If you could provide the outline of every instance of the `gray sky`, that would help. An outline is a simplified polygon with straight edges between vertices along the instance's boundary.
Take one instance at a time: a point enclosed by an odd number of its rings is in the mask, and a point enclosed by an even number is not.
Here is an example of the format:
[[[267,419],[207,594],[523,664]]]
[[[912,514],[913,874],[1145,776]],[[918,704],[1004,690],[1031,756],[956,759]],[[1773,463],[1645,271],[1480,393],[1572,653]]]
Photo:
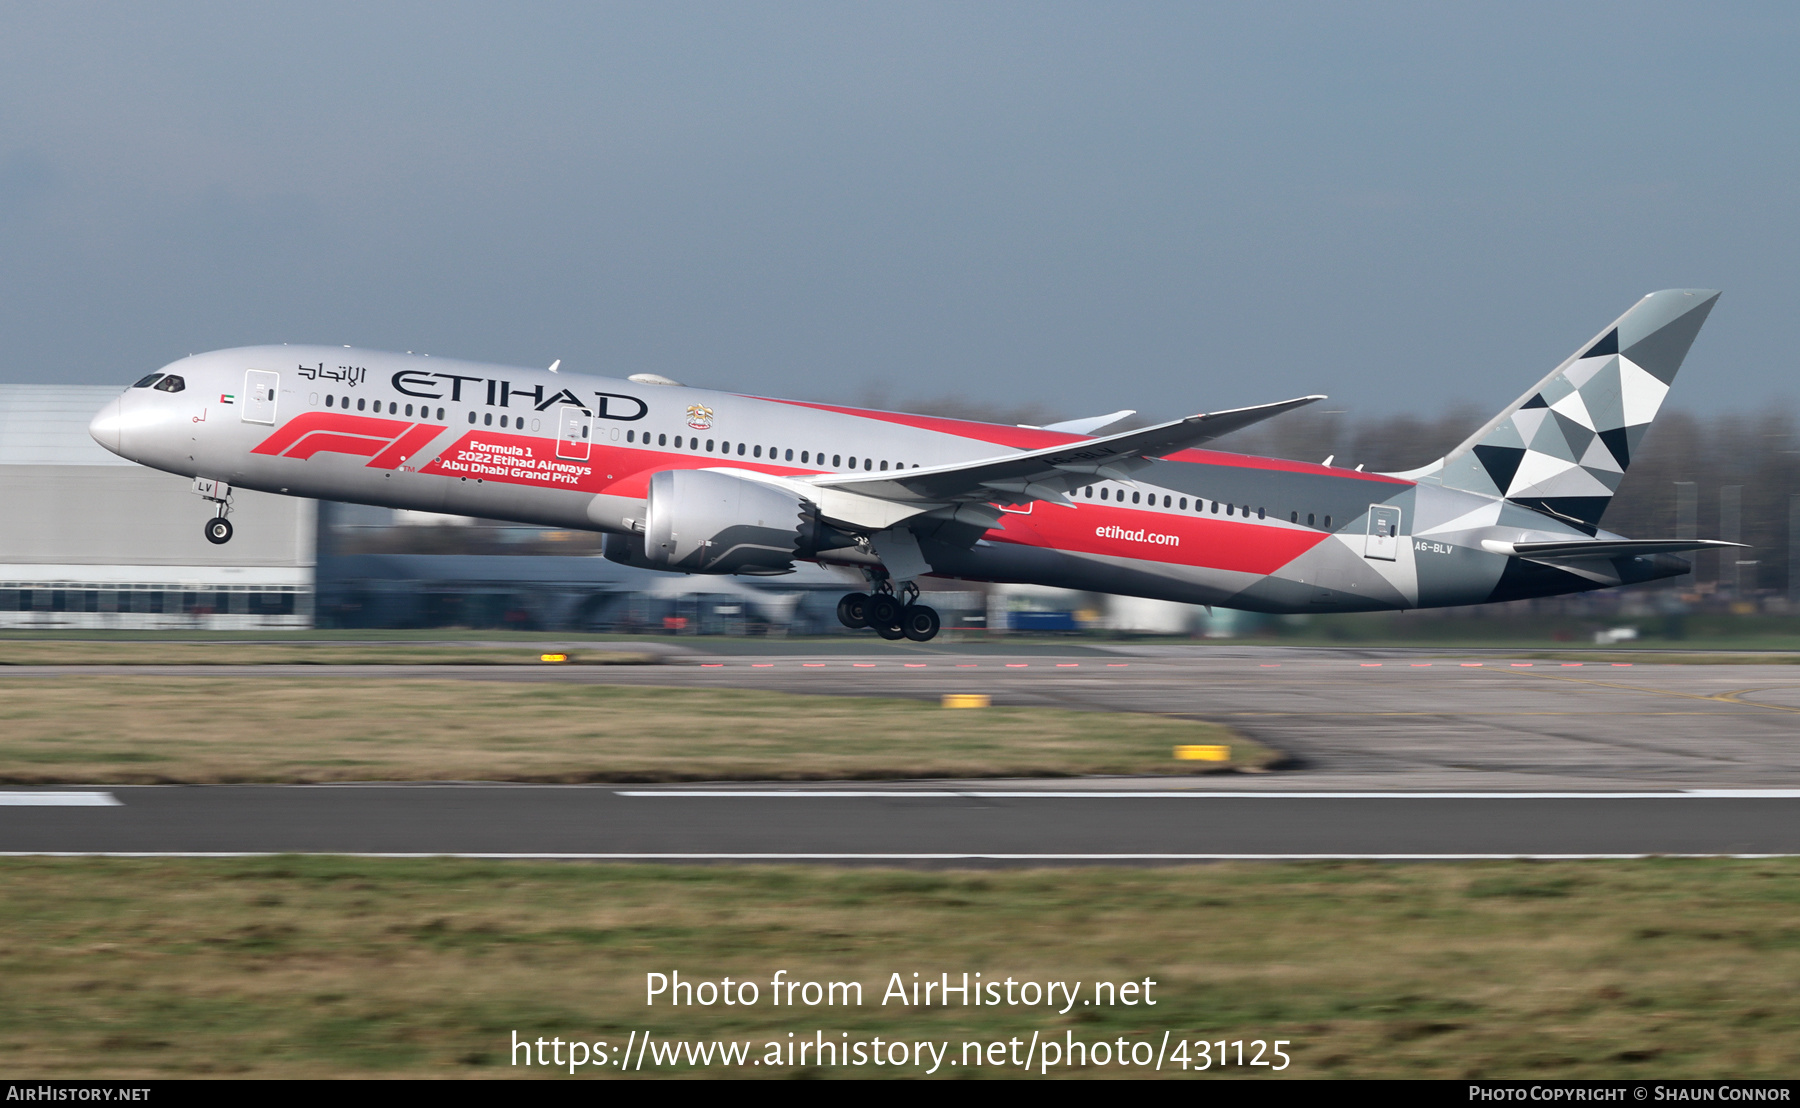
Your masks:
[[[1434,411],[1462,399],[1496,410],[1645,292],[1675,285],[1725,289],[1671,401],[1707,412],[1791,400],[1800,134],[1800,7],[1790,4],[819,4],[79,4],[0,6],[0,380],[122,383],[187,352],[267,341],[325,341],[611,373],[656,371],[695,384],[800,398],[852,400],[879,386],[895,401],[957,393],[986,403],[1033,399],[1066,416],[1127,406],[1160,416],[1324,391],[1355,412]]]

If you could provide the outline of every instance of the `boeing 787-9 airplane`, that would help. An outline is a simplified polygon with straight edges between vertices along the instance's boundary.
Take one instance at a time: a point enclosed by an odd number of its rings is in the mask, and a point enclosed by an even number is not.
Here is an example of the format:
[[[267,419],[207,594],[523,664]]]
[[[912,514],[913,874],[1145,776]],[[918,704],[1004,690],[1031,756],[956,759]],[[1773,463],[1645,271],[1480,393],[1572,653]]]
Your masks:
[[[845,625],[925,642],[938,633],[938,614],[916,601],[921,577],[1030,583],[1276,613],[1375,611],[1494,602],[1644,582],[1689,571],[1678,553],[1729,544],[1703,540],[1624,539],[1599,524],[1718,292],[1673,289],[1648,295],[1450,453],[1416,471],[1377,473],[1205,449],[1216,438],[1323,398],[1314,395],[1106,433],[1130,411],[1043,427],[1007,426],[693,389],[650,374],[622,380],[341,347],[269,345],[196,354],[145,376],[92,419],[92,437],[121,457],[187,477],[212,507],[204,536],[228,542],[233,488],[606,532],[606,557],[635,566],[689,573],[776,575],[802,560],[855,568],[868,584],[838,604]]]

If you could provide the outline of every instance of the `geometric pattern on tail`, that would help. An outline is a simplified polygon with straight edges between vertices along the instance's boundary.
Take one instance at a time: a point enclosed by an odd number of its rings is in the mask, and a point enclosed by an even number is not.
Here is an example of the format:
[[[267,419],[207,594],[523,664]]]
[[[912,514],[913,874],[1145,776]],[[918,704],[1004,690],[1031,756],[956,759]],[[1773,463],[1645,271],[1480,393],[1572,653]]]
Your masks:
[[[1463,446],[1432,467],[1444,485],[1494,495],[1544,511],[1592,530],[1598,523],[1663,402],[1678,368],[1717,294],[1706,290],[1672,290],[1646,297],[1603,334],[1553,372]]]

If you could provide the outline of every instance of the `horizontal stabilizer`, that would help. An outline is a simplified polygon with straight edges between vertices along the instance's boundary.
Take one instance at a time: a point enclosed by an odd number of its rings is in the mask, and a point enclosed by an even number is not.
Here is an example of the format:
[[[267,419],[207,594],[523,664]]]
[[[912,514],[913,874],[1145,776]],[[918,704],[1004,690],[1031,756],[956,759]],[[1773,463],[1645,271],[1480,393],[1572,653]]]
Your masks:
[[[1488,540],[1481,545],[1490,552],[1536,559],[1604,558],[1631,557],[1681,553],[1702,550],[1747,548],[1747,544],[1712,540],[1690,539],[1648,539],[1638,540],[1621,539],[1617,540],[1584,540],[1511,543]]]

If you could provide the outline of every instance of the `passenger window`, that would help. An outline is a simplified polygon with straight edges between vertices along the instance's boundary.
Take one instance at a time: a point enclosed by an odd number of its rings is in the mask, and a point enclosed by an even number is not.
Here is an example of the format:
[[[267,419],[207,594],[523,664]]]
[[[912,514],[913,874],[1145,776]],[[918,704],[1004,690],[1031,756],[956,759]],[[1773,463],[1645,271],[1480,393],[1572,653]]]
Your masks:
[[[1178,505],[1179,509],[1185,511],[1187,508],[1187,498],[1183,497],[1179,501]]]
[[[180,376],[171,374],[164,377],[152,386],[156,390],[173,394],[185,390],[185,380]]]
[[[164,375],[159,372],[149,374],[137,381],[132,387],[135,388],[143,388],[151,386]]]
[[[1257,518],[1261,520],[1266,518],[1265,513],[1265,509],[1260,506],[1257,509]]]
[[[334,396],[328,393],[325,398],[325,405],[329,408],[334,406]]]
[[[880,464],[879,469],[884,472],[888,470],[889,466],[887,461],[883,460]]]
[[[810,451],[802,451],[800,460],[803,464],[808,463]]]
[[[834,454],[832,464],[835,469],[841,467],[841,456]]]
[[[357,410],[362,411],[366,410],[366,398],[358,398],[357,403]]]
[[[1323,521],[1323,526],[1326,530],[1331,528],[1331,515],[1325,515]]]
[[[1234,514],[1234,505],[1227,503],[1225,507],[1225,513],[1229,516]]]
[[[409,404],[405,406],[405,415],[412,416],[413,412],[413,405]]]
[[[754,448],[752,453],[752,457],[761,458],[763,451],[762,447],[759,445]],[[740,444],[740,453],[742,453],[742,444]]]
[[[487,426],[492,426],[493,418],[493,414],[491,413],[485,413],[483,417],[483,424]]]
[[[398,402],[389,402],[388,409],[390,415],[398,414]]]
[[[468,422],[472,425],[477,422],[477,413],[471,410],[468,414]]]
[[[1298,515],[1297,511],[1290,512],[1290,523],[1298,523]]]
[[[1094,496],[1094,486],[1087,486],[1084,491],[1086,498],[1092,499]]]
[[[863,469],[866,471],[872,469],[872,463],[871,459],[865,458],[863,461]]]
[[[1132,503],[1136,504],[1140,503],[1140,493],[1135,490],[1132,494]]]
[[[505,428],[510,424],[508,423],[509,417],[505,414],[501,414],[499,418],[500,427]]]
[[[443,421],[445,416],[444,408],[437,408],[436,419],[439,421]]]
[[[667,444],[667,438],[666,434],[659,434],[657,437],[657,443],[659,446]]]
[[[794,452],[790,449],[785,450],[785,460],[791,463],[794,459]]]
[[[706,449],[710,452],[714,452],[714,440],[706,440]]]
[[[1167,508],[1172,506],[1171,503],[1171,499],[1168,495],[1164,495],[1163,500],[1163,507]]]
[[[1100,498],[1103,500],[1109,500],[1109,489],[1103,486],[1100,490]]]
[[[1311,527],[1315,526],[1315,513],[1308,513],[1306,526]]]

